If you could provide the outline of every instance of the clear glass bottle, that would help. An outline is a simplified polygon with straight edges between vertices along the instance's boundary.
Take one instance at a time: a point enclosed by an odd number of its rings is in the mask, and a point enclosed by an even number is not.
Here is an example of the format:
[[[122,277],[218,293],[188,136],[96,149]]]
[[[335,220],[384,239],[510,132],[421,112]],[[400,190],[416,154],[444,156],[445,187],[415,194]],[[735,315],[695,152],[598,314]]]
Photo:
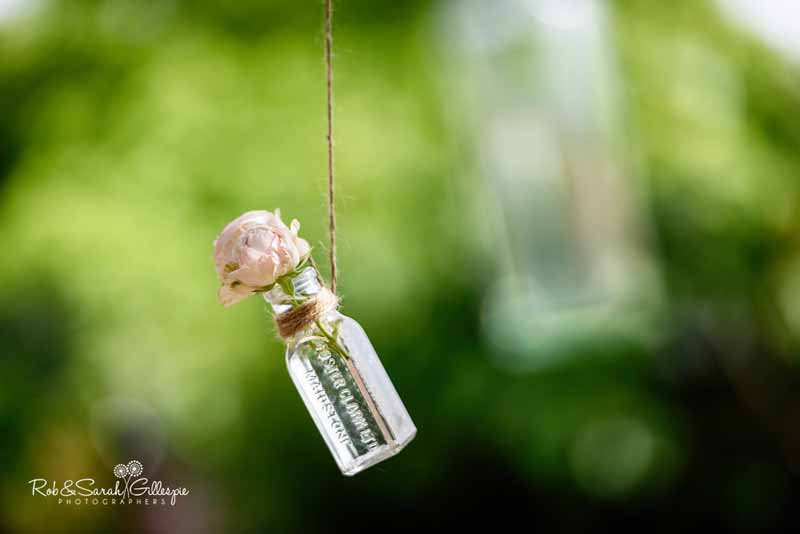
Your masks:
[[[412,440],[416,433],[416,428],[363,329],[356,321],[334,310],[287,340],[286,360],[289,373],[299,393],[343,474],[351,476],[396,454]],[[320,291],[322,287],[318,272],[309,265],[292,278],[290,283],[278,284],[263,295],[277,316]]]

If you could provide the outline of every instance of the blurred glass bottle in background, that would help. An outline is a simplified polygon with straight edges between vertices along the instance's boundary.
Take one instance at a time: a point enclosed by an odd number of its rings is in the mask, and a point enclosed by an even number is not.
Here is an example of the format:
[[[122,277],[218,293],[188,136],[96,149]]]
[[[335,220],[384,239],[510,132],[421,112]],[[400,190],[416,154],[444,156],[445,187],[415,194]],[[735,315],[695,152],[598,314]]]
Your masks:
[[[486,298],[484,317],[488,336],[497,346],[501,363],[520,370],[544,367],[589,347],[609,347],[618,342],[648,343],[653,337],[660,298],[658,277],[646,243],[646,226],[638,187],[631,179],[634,160],[626,140],[608,28],[609,18],[605,2],[598,0],[452,0],[446,4],[441,26],[451,78],[446,89],[449,103],[457,99],[459,113],[451,113],[474,166],[464,172],[479,175],[477,179],[464,179],[476,208],[477,227],[487,229],[483,239],[496,261],[495,283]]]

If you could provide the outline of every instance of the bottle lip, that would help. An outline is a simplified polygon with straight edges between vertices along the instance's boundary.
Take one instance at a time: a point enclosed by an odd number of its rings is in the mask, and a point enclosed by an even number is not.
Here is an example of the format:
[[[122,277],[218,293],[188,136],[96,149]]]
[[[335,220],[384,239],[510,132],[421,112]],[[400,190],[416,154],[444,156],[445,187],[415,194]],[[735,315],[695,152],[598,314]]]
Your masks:
[[[315,267],[308,265],[301,270],[291,278],[292,285],[296,296],[305,297],[309,297],[318,293],[323,288],[318,272]],[[263,293],[264,300],[272,306],[273,311],[277,314],[284,313],[293,307],[290,297],[278,283],[271,289]]]
[[[306,295],[306,296],[316,294],[323,288],[320,279],[319,274],[315,267],[308,265],[305,268],[292,278],[294,289],[297,294]]]

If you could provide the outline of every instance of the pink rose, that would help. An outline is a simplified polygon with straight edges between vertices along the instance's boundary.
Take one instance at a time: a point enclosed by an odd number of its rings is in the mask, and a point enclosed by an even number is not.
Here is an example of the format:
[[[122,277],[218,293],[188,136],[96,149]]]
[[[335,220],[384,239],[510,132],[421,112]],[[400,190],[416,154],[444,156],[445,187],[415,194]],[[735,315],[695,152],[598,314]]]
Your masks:
[[[215,241],[215,261],[217,274],[222,286],[218,291],[218,301],[226,307],[245,299],[255,292],[273,284],[280,277],[293,271],[299,263],[308,257],[310,250],[308,242],[298,236],[299,222],[293,219],[288,228],[280,218],[280,211],[276,209],[274,214],[267,211],[251,211],[243,214],[227,225]]]

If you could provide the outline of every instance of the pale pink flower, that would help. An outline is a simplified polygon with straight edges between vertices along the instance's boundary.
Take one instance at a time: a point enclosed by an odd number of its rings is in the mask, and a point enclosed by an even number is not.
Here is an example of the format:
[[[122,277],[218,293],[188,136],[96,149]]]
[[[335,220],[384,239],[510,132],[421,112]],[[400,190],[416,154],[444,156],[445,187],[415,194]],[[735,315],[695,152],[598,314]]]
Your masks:
[[[298,220],[292,220],[288,228],[280,218],[280,211],[276,209],[274,214],[267,211],[251,211],[243,214],[227,225],[214,242],[216,271],[222,286],[218,291],[218,301],[226,307],[245,299],[255,292],[273,284],[280,277],[292,271],[311,254],[308,242],[298,236],[299,224]]]

